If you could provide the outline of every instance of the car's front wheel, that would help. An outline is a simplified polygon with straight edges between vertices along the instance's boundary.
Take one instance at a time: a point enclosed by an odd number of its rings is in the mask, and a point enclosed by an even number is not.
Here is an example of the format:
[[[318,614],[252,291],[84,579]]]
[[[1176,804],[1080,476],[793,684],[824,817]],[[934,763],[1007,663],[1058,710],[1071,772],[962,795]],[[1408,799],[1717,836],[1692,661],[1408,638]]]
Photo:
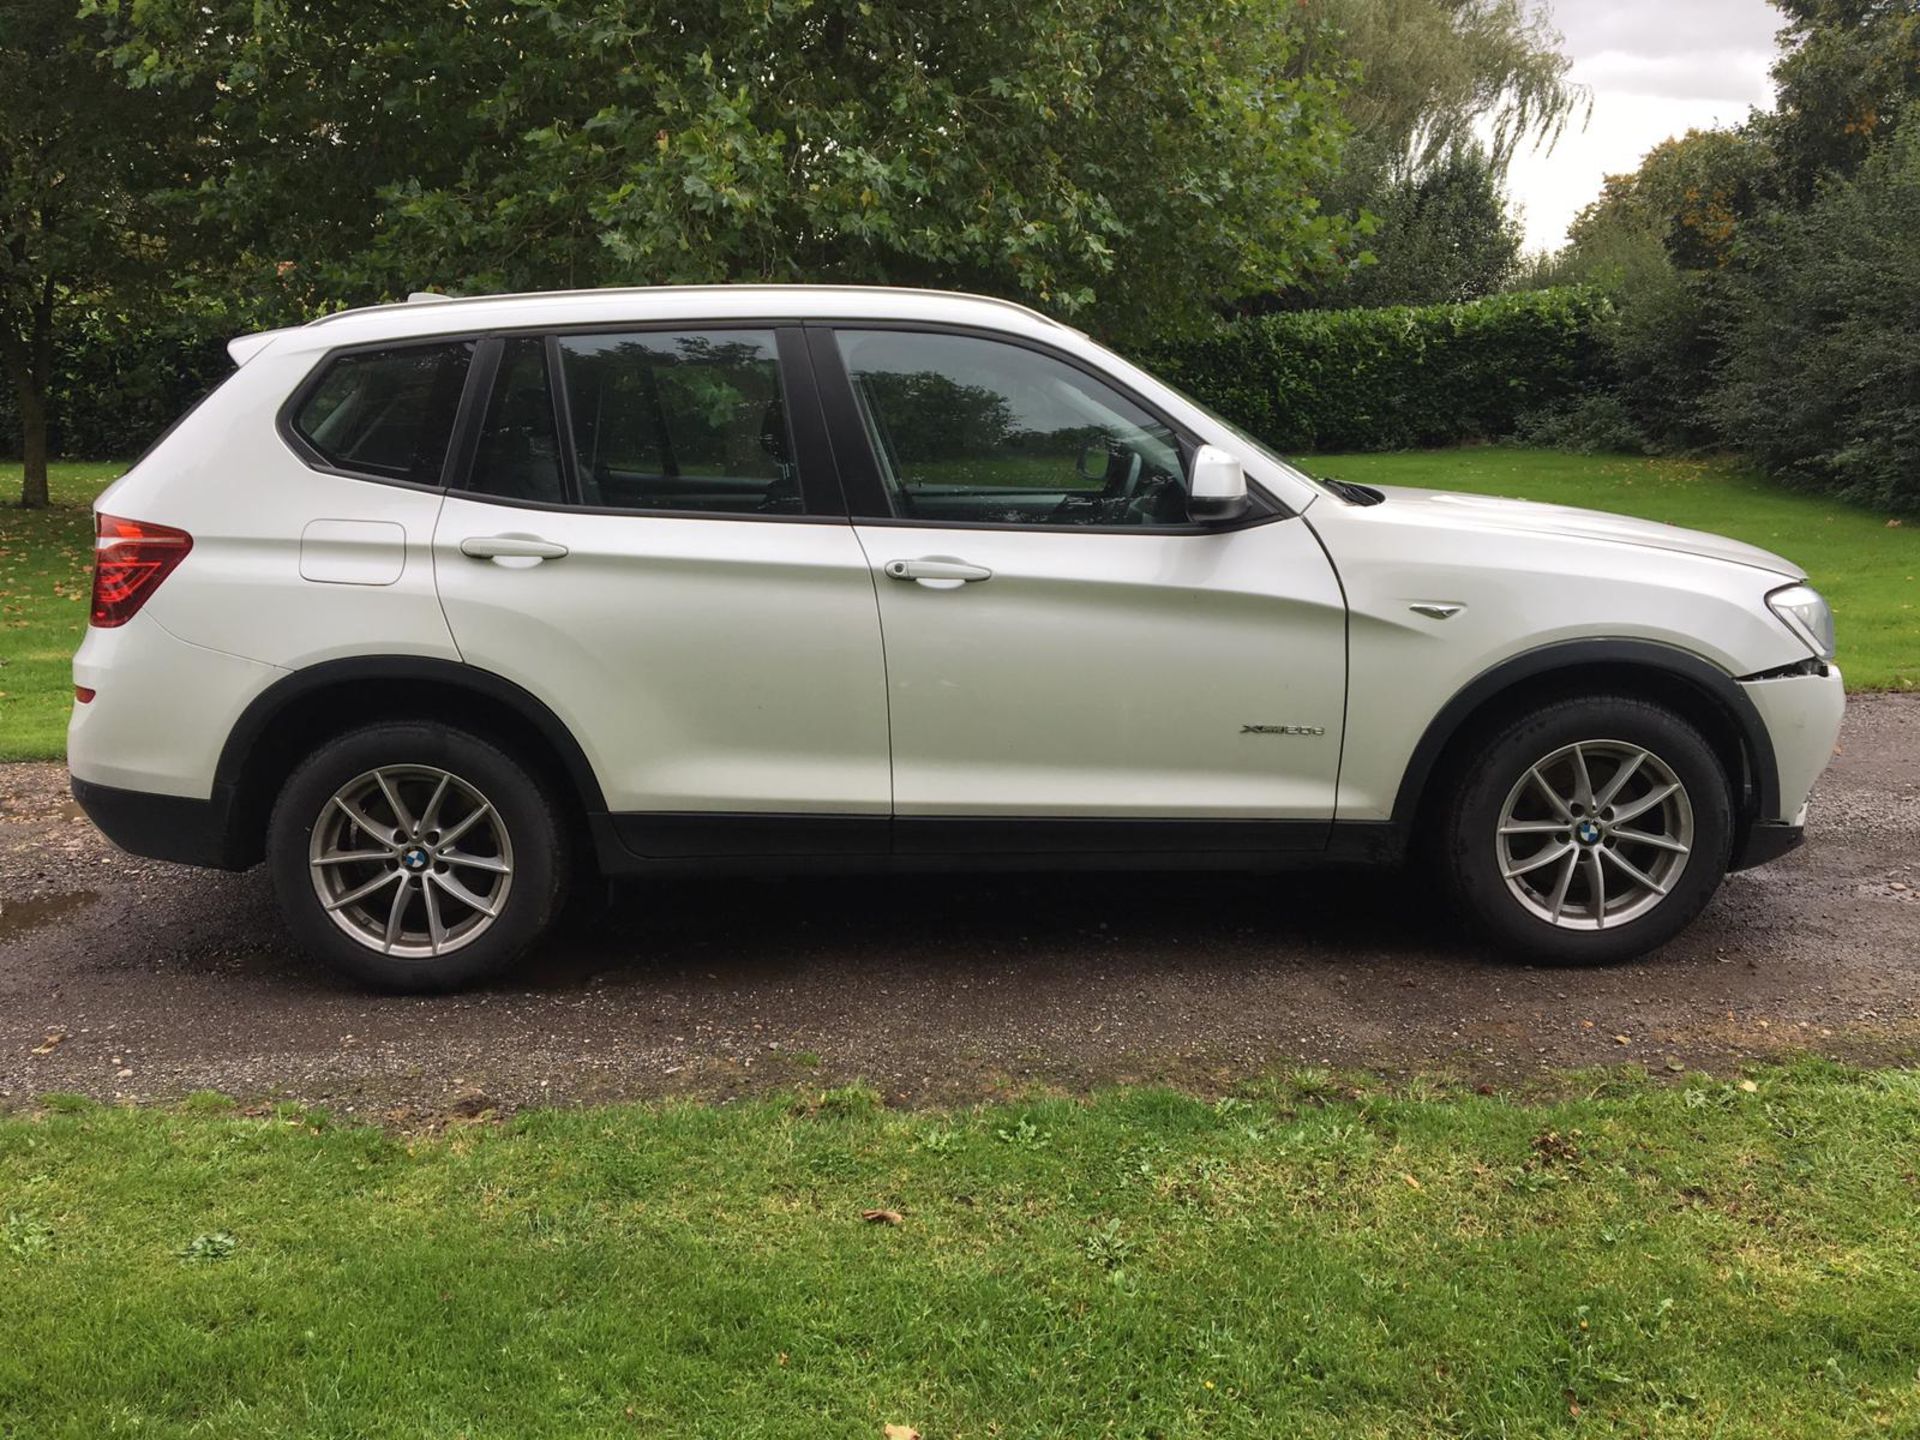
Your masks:
[[[1443,817],[1442,865],[1451,891],[1470,918],[1506,949],[1550,963],[1604,963],[1642,954],[1668,941],[1700,913],[1725,875],[1733,831],[1731,791],[1722,763],[1694,725],[1664,706],[1622,695],[1557,701],[1511,720],[1459,772]]]
[[[269,826],[268,857],[281,907],[303,946],[360,981],[391,990],[433,991],[457,988],[498,972],[517,958],[546,928],[558,905],[564,875],[563,830],[550,799],[529,773],[486,739],[444,726],[409,722],[371,726],[333,739],[298,768],[283,787]]]

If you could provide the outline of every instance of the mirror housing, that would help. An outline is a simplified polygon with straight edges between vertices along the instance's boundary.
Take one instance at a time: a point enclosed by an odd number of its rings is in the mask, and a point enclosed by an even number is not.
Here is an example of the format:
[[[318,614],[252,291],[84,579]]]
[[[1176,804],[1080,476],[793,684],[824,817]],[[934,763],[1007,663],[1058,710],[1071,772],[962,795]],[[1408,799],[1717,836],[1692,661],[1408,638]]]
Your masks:
[[[1113,452],[1105,440],[1084,444],[1075,466],[1078,472],[1085,480],[1103,485],[1109,479],[1113,465]]]
[[[1188,514],[1196,522],[1210,523],[1234,520],[1245,514],[1251,505],[1243,467],[1237,458],[1219,447],[1203,444],[1196,451],[1190,469],[1188,488]]]

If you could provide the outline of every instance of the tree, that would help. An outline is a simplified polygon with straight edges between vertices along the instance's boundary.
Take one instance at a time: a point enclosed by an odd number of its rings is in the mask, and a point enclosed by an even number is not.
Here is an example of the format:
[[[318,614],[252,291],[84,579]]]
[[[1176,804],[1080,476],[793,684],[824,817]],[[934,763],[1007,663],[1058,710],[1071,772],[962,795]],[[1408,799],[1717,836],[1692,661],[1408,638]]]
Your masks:
[[[1692,131],[1653,147],[1634,173],[1607,177],[1600,196],[1575,217],[1566,247],[1548,261],[1534,265],[1526,277],[1527,285],[1595,284],[1614,297],[1619,310],[1605,337],[1614,394],[1650,442],[1666,448],[1689,449],[1714,444],[1718,436],[1710,401],[1724,355],[1723,332],[1732,280],[1740,261],[1742,232],[1758,209],[1768,180],[1770,155],[1750,129]]]
[[[1772,0],[1786,17],[1781,56],[1772,71],[1776,86],[1776,109],[1756,122],[1776,156],[1783,199],[1796,206],[1809,203],[1822,176],[1851,176],[1879,143],[1891,138],[1920,92],[1920,0]]]
[[[1567,79],[1571,65],[1545,7],[1531,0],[1299,0],[1307,38],[1301,63],[1331,72],[1347,66],[1357,75],[1342,99],[1360,152],[1373,165],[1403,173],[1442,163],[1464,147],[1480,143],[1483,125],[1490,135],[1489,158],[1495,174],[1503,174],[1513,153],[1526,141],[1551,144],[1569,122],[1586,112],[1586,90]]]
[[[1746,242],[1747,265],[1735,274],[1725,369],[1712,407],[1723,433],[1777,475],[1865,503],[1910,511],[1920,510],[1920,245],[1914,244],[1914,217],[1920,214],[1920,113],[1915,113],[1848,178],[1829,180],[1805,209],[1776,208],[1756,221]]]
[[[1514,271],[1522,240],[1489,156],[1476,146],[1462,146],[1433,165],[1408,176],[1392,179],[1369,205],[1377,224],[1366,245],[1374,263],[1355,269],[1344,285],[1330,285],[1312,293],[1320,306],[1456,303],[1480,298],[1500,290]]]
[[[962,286],[1017,296],[1123,336],[1200,323],[1213,305],[1256,285],[1308,276],[1332,265],[1348,227],[1316,204],[1337,169],[1343,135],[1335,85],[1297,60],[1288,0],[1232,0],[1206,7],[1071,0],[1050,4],[825,0],[480,0],[462,7],[403,0],[379,7],[329,0],[281,9],[242,0],[149,0],[117,10],[123,64],[146,85],[210,76],[223,88],[217,123],[229,160],[206,200],[242,222],[254,255],[295,258],[318,296],[391,292],[428,284],[480,288],[740,280],[833,280]]]
[[[1488,293],[1506,279],[1517,257],[1518,235],[1501,188],[1510,157],[1522,143],[1549,144],[1585,110],[1587,93],[1568,79],[1570,63],[1543,7],[1526,0],[1301,0],[1301,65],[1348,77],[1340,102],[1353,132],[1340,172],[1320,197],[1326,211],[1353,220],[1368,242],[1349,249],[1346,268],[1324,283],[1263,298],[1247,309],[1436,302]]]
[[[1578,215],[1569,229],[1568,251],[1571,262],[1588,266],[1583,279],[1609,279],[1601,267],[1633,256],[1633,240],[1651,242],[1680,270],[1722,269],[1733,261],[1740,224],[1755,213],[1768,182],[1772,155],[1750,129],[1690,130],[1685,136],[1661,142],[1648,152],[1634,173],[1607,177],[1600,196]]]
[[[162,252],[157,200],[183,177],[194,92],[185,89],[163,99],[129,93],[100,55],[99,27],[75,18],[73,0],[9,0],[0,11],[0,361],[15,392],[23,459],[22,506],[42,507],[49,501],[47,470],[50,401],[59,331],[68,313],[100,290],[137,283],[154,274]]]

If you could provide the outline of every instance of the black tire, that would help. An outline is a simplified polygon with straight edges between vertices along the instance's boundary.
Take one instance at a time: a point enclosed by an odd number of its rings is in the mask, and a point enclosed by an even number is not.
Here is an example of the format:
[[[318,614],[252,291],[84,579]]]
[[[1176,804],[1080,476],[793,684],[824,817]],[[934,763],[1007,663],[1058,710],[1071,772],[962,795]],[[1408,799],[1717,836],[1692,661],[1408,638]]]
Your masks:
[[[1626,696],[1607,695],[1550,702],[1505,723],[1458,769],[1439,809],[1438,862],[1448,893],[1470,923],[1501,948],[1528,961],[1560,965],[1601,965],[1640,956],[1667,942],[1699,915],[1725,876],[1733,835],[1732,797],[1726,770],[1710,745],[1690,722],[1662,705]],[[1642,748],[1680,784],[1690,809],[1692,846],[1678,872],[1666,878],[1666,894],[1639,891],[1647,909],[1600,928],[1567,929],[1531,908],[1509,885],[1499,848],[1503,811],[1533,767],[1569,746],[1614,742]],[[1586,832],[1540,837],[1538,855]],[[1584,852],[1566,868],[1584,878]],[[1616,872],[1596,855],[1593,866],[1611,876]],[[1626,857],[1645,859],[1650,852],[1634,849]],[[1604,918],[1604,905],[1584,908]],[[1557,876],[1561,861],[1547,867]]]
[[[333,739],[303,762],[283,785],[269,823],[267,859],[281,908],[299,944],[329,965],[363,983],[386,991],[424,993],[457,990],[505,970],[545,932],[559,906],[567,880],[565,827],[552,798],[529,772],[485,738],[429,721],[374,724]],[[373,773],[412,767],[444,772],[485,800],[495,813],[484,824],[499,827],[511,875],[480,882],[504,889],[495,914],[462,910],[478,931],[445,953],[406,958],[383,952],[377,943],[350,935],[323,904],[311,862],[315,827],[334,814],[334,795]],[[425,874],[398,875],[401,861],[387,863],[402,890],[411,883],[424,893],[432,877]],[[437,894],[436,916],[460,907]],[[376,875],[383,862],[366,862],[359,874]],[[426,867],[448,873],[445,862]]]

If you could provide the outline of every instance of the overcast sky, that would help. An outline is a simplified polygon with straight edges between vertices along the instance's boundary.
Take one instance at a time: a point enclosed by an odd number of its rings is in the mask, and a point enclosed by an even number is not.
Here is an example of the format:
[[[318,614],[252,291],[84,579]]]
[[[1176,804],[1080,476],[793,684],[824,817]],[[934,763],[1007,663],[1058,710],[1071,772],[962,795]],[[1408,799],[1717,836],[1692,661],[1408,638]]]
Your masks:
[[[1591,87],[1593,110],[1584,130],[1572,125],[1551,153],[1524,150],[1515,157],[1508,180],[1513,200],[1524,210],[1528,249],[1557,249],[1573,216],[1596,196],[1605,175],[1632,171],[1649,148],[1671,135],[1743,119],[1751,108],[1772,103],[1768,74],[1780,15],[1764,0],[1547,0],[1573,62],[1572,79]]]

